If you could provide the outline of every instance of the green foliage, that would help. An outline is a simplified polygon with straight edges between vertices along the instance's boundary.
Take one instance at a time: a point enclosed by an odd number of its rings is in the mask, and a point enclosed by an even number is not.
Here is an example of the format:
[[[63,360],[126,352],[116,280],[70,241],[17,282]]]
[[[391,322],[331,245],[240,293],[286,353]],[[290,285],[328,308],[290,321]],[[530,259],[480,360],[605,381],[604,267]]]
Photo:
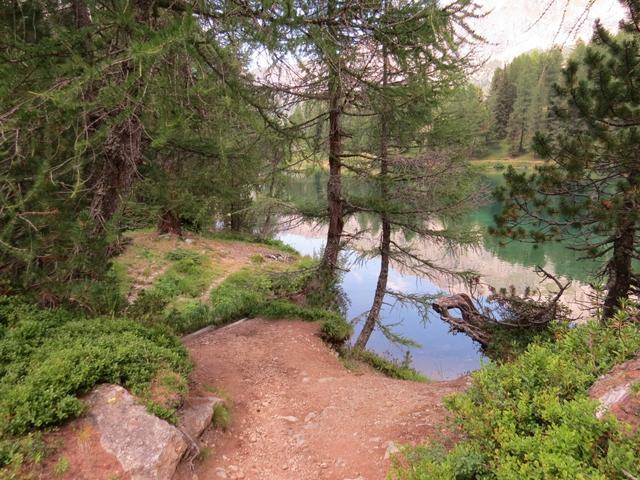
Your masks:
[[[214,217],[234,228],[252,224],[248,211],[256,192],[263,189],[265,168],[275,166],[283,158],[287,143],[269,128],[270,97],[254,88],[245,67],[249,63],[233,27],[211,36],[192,9],[141,2],[118,2],[108,5],[96,0],[83,0],[70,9],[51,2],[3,3],[0,7],[0,36],[7,41],[0,46],[0,102],[3,121],[0,127],[0,177],[5,186],[0,193],[0,263],[13,291],[30,292],[45,304],[55,305],[66,299],[77,301],[79,293],[104,276],[122,230],[155,225],[167,212],[193,230],[208,229]],[[91,302],[79,299],[82,307]]]
[[[68,469],[70,464],[68,458],[64,456],[61,456],[56,463],[53,468],[55,475],[60,476],[64,475],[64,474]]]
[[[216,322],[221,324],[244,317],[254,316],[258,313],[260,308],[267,300],[271,291],[272,283],[269,276],[246,269],[228,276],[211,294],[212,315]]]
[[[330,344],[337,347],[342,345],[349,340],[353,332],[353,327],[343,316],[336,312],[317,307],[310,307],[297,305],[286,301],[273,301],[267,303],[259,309],[259,315],[269,318],[279,319],[286,318],[297,318],[309,321],[320,321],[321,325],[320,329],[321,337]]]
[[[185,286],[198,285],[202,278],[201,265],[201,256],[181,251],[170,252],[169,257],[176,259],[174,265],[150,288],[143,291],[127,311],[128,315],[145,323],[165,325],[177,334],[184,334],[195,331],[209,325],[220,325],[246,317],[261,315],[273,317],[293,316],[298,312],[302,318],[321,320],[324,313],[321,309],[293,311],[294,305],[275,299],[288,296],[302,290],[315,266],[315,261],[307,257],[300,258],[295,264],[282,263],[278,264],[264,262],[241,270],[228,276],[212,291],[208,302],[190,296],[189,293],[200,292],[200,287],[190,290]]]
[[[147,327],[129,320],[113,318],[85,318],[63,310],[40,310],[14,298],[0,298],[0,324],[4,326],[0,344],[0,435],[21,434],[31,430],[59,423],[82,412],[84,404],[76,397],[98,383],[116,383],[141,393],[160,369],[171,370],[181,375],[186,375],[190,367],[186,351],[178,339],[159,328]]]
[[[553,126],[547,114],[551,104],[553,84],[561,79],[560,71],[563,60],[561,49],[552,49],[544,52],[534,51],[525,53],[517,57],[504,67],[495,70],[486,106],[493,112],[493,131],[489,142],[497,143],[504,140],[508,146],[509,154],[520,155],[529,150],[532,138],[536,132],[548,132]]]
[[[227,431],[231,424],[231,414],[230,410],[225,403],[218,403],[214,408],[212,419],[212,425],[216,428],[222,429],[223,431]]]
[[[151,290],[158,293],[162,297],[169,299],[181,296],[195,297],[203,293],[208,286],[215,275],[210,263],[209,259],[206,255],[189,250],[179,248],[167,254],[167,259],[172,260],[173,264],[168,268],[166,272],[155,281]]]
[[[571,479],[578,478],[625,479],[625,471],[634,476],[640,475],[640,437],[628,435],[612,417],[600,420],[595,417],[596,402],[588,398],[588,387],[603,373],[640,351],[640,327],[629,323],[619,328],[603,327],[592,323],[559,332],[557,340],[531,344],[515,362],[502,364],[491,362],[473,374],[473,384],[466,393],[452,397],[447,403],[464,438],[452,451],[444,452],[437,447],[424,447],[407,453],[408,468],[396,466],[395,478],[414,479],[440,478],[445,479],[474,478],[493,479]]]
[[[565,240],[587,258],[600,262],[598,273],[606,277],[607,291],[603,311],[604,317],[609,317],[634,288],[636,274],[635,253],[638,247],[637,232],[640,220],[638,205],[640,180],[637,153],[640,140],[640,99],[635,85],[640,81],[640,33],[623,33],[613,36],[597,22],[592,43],[580,50],[579,55],[571,59],[563,70],[563,83],[555,88],[552,116],[556,128],[538,133],[534,140],[534,151],[547,161],[530,174],[510,168],[505,175],[506,185],[496,190],[496,198],[504,203],[502,210],[496,218],[495,234],[508,239],[535,242]],[[638,14],[628,3],[629,16]]]
[[[337,315],[325,319],[322,324],[320,330],[321,337],[330,344],[339,347],[349,340],[353,332],[353,326],[342,317]]]
[[[10,438],[0,437],[0,479],[5,480],[18,480],[23,478],[22,473],[23,465],[32,463],[36,464],[41,462],[50,452],[51,448],[44,442],[44,436],[42,432],[36,431],[17,438]]]
[[[342,358],[348,363],[354,360],[363,362],[388,377],[403,380],[425,383],[429,382],[429,379],[404,362],[398,362],[381,356],[369,350],[353,349],[349,348],[340,350]]]
[[[146,402],[146,408],[148,412],[162,419],[171,424],[175,425],[177,422],[177,416],[175,408],[169,408],[154,401],[150,400]]]

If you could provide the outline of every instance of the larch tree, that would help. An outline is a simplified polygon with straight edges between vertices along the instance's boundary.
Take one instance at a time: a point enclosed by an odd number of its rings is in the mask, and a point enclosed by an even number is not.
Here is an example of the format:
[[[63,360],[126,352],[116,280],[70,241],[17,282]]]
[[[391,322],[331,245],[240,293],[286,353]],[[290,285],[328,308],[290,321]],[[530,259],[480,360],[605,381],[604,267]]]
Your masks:
[[[208,109],[205,90],[208,75],[224,78],[225,85],[231,83],[239,70],[229,68],[229,46],[203,27],[203,18],[223,17],[214,3],[207,4],[207,11],[183,2],[154,2],[140,1],[107,3],[97,0],[74,0],[70,2],[47,1],[5,2],[0,7],[1,57],[0,72],[4,81],[0,87],[0,169],[0,270],[10,289],[33,292],[42,303],[53,304],[65,299],[81,305],[97,279],[108,272],[111,255],[117,251],[122,209],[146,166],[181,169],[162,155],[199,145],[209,149],[196,155],[215,158],[216,149],[201,143],[202,138],[178,137],[175,132],[186,132],[188,124],[218,120]]]
[[[380,243],[375,255],[380,255],[381,265],[372,305],[355,346],[363,350],[377,324],[387,291],[389,267],[392,260],[416,273],[426,275],[447,270],[431,259],[422,258],[411,249],[410,245],[393,238],[394,231],[453,245],[468,242],[472,236],[444,226],[435,226],[438,220],[461,209],[466,199],[472,196],[463,161],[440,146],[426,146],[424,129],[429,129],[437,108],[447,96],[464,83],[465,70],[470,64],[470,47],[465,51],[462,47],[465,41],[479,38],[468,25],[469,19],[481,16],[474,2],[463,1],[441,6],[436,2],[395,2],[381,1],[363,24],[368,34],[359,51],[362,68],[356,90],[359,96],[343,114],[364,120],[355,121],[355,128],[365,128],[369,140],[353,144],[342,156],[343,166],[372,186],[371,194],[364,197],[352,195],[346,199],[346,212],[366,212],[376,214],[380,220]]]

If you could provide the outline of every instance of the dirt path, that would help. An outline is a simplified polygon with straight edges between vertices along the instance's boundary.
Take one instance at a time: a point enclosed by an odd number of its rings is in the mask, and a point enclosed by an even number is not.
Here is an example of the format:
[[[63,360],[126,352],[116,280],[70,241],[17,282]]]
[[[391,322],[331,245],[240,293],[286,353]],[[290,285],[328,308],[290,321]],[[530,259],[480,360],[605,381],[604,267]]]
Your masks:
[[[386,453],[392,451],[395,443],[416,442],[426,437],[443,439],[445,412],[441,402],[444,397],[464,388],[467,382],[464,378],[453,381],[422,384],[394,380],[369,372],[357,374],[347,370],[316,334],[317,324],[296,321],[268,321],[255,319],[195,337],[185,341],[195,363],[194,375],[195,389],[207,394],[214,387],[224,390],[233,400],[231,428],[226,432],[211,429],[202,440],[212,453],[192,470],[182,464],[174,477],[178,480],[236,478],[274,480],[349,479],[372,480],[385,478],[389,463]]]

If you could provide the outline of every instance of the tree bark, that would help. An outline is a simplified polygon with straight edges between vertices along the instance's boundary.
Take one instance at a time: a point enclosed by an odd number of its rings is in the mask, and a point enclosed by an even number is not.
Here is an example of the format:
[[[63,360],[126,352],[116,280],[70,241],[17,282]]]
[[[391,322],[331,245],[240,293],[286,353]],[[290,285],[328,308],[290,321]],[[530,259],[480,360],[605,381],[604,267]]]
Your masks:
[[[627,216],[626,214],[619,224],[613,244],[613,254],[607,266],[608,279],[606,287],[607,291],[604,303],[603,310],[602,321],[611,318],[615,313],[620,304],[620,300],[627,298],[631,289],[633,280],[632,263],[636,231],[635,222]]]
[[[182,236],[181,222],[176,214],[172,211],[167,210],[163,212],[163,213],[160,217],[157,228],[160,234],[174,234],[180,236]]]
[[[329,223],[326,243],[322,260],[320,265],[319,272],[322,277],[332,276],[336,270],[344,224],[344,208],[341,185],[341,165],[342,139],[343,133],[341,129],[342,101],[342,89],[339,65],[339,57],[335,49],[327,58],[329,73],[328,85],[329,99],[329,177],[327,185],[327,192]],[[329,0],[328,5],[328,17],[331,18],[335,9],[335,0]],[[335,40],[335,27],[329,27],[332,34],[332,40]]]
[[[495,323],[483,315],[478,311],[470,297],[466,294],[462,293],[446,297],[440,298],[433,303],[433,309],[440,315],[441,319],[449,324],[452,331],[465,334],[480,344],[481,348],[484,349],[490,344],[492,337],[491,332],[492,330],[491,325]],[[451,309],[460,311],[462,317],[455,317],[450,314]]]
[[[381,266],[378,278],[373,302],[362,330],[355,344],[356,349],[364,350],[373,332],[378,321],[387,287],[389,266],[391,231],[390,222],[385,218],[382,219],[382,235],[380,248],[381,260]]]
[[[378,278],[373,302],[362,330],[355,344],[355,349],[364,350],[378,322],[387,288],[390,255],[391,233],[391,224],[387,213],[383,211],[381,215],[382,225],[382,233],[380,246],[381,266]],[[388,102],[384,99],[383,108],[380,118],[380,145],[379,150],[381,193],[383,202],[387,202],[389,195],[387,182],[388,170],[388,149],[390,133],[390,125],[391,117]],[[387,50],[383,48],[382,94],[386,96],[388,84],[388,70],[389,66]]]
[[[120,206],[123,198],[128,195],[138,172],[138,168],[142,161],[143,128],[137,116],[131,116],[111,130],[105,142],[102,158],[102,167],[93,184],[93,195],[90,208],[91,214],[96,221],[99,230],[103,229],[106,224],[113,216]]]

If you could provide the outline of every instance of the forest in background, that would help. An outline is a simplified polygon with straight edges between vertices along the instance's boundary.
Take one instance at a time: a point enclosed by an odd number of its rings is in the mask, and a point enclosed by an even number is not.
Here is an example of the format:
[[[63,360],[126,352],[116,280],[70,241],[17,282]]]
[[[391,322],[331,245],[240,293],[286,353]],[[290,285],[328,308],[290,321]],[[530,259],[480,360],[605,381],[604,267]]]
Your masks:
[[[30,434],[82,413],[78,396],[103,380],[143,391],[164,367],[185,379],[189,369],[187,355],[176,336],[209,324],[219,325],[247,315],[292,316],[321,321],[324,339],[343,352],[363,356],[385,300],[411,301],[437,311],[446,321],[448,308],[461,309],[468,333],[496,358],[476,376],[471,391],[451,403],[467,437],[452,449],[418,449],[398,473],[401,478],[632,478],[639,474],[637,441],[614,420],[596,421],[585,391],[600,373],[638,353],[638,328],[640,185],[639,145],[640,5],[637,0],[621,1],[628,14],[616,35],[596,23],[592,40],[565,56],[558,50],[525,53],[496,71],[486,96],[468,77],[480,65],[473,48],[485,41],[471,26],[483,17],[482,7],[471,1],[306,1],[278,2],[210,1],[26,0],[0,5],[0,334],[0,465],[20,469]],[[573,330],[557,298],[536,299],[495,292],[489,309],[464,297],[412,297],[388,288],[391,261],[419,276],[437,273],[474,284],[483,272],[453,270],[412,250],[410,238],[430,239],[454,250],[476,246],[480,233],[460,228],[455,219],[488,197],[471,159],[504,154],[514,157],[529,154],[544,161],[535,171],[506,170],[505,185],[493,193],[503,204],[491,233],[502,240],[541,243],[561,240],[598,263],[602,300],[593,314],[598,323]],[[132,231],[150,227],[165,235],[233,236],[285,248],[270,238],[279,219],[295,215],[327,224],[325,251],[315,260],[295,258],[295,271],[234,275],[207,299],[180,310],[174,300],[207,277],[202,258],[179,250],[168,253],[171,279],[130,302],[116,260],[127,249]],[[341,252],[351,239],[344,227],[350,216],[364,212],[377,218],[377,246],[361,255],[381,260],[373,303],[354,342],[340,299]],[[327,170],[326,203],[307,206],[291,202],[283,188],[287,177],[316,168]],[[176,406],[152,409],[169,420]],[[306,301],[302,306],[286,301],[297,294]]]

